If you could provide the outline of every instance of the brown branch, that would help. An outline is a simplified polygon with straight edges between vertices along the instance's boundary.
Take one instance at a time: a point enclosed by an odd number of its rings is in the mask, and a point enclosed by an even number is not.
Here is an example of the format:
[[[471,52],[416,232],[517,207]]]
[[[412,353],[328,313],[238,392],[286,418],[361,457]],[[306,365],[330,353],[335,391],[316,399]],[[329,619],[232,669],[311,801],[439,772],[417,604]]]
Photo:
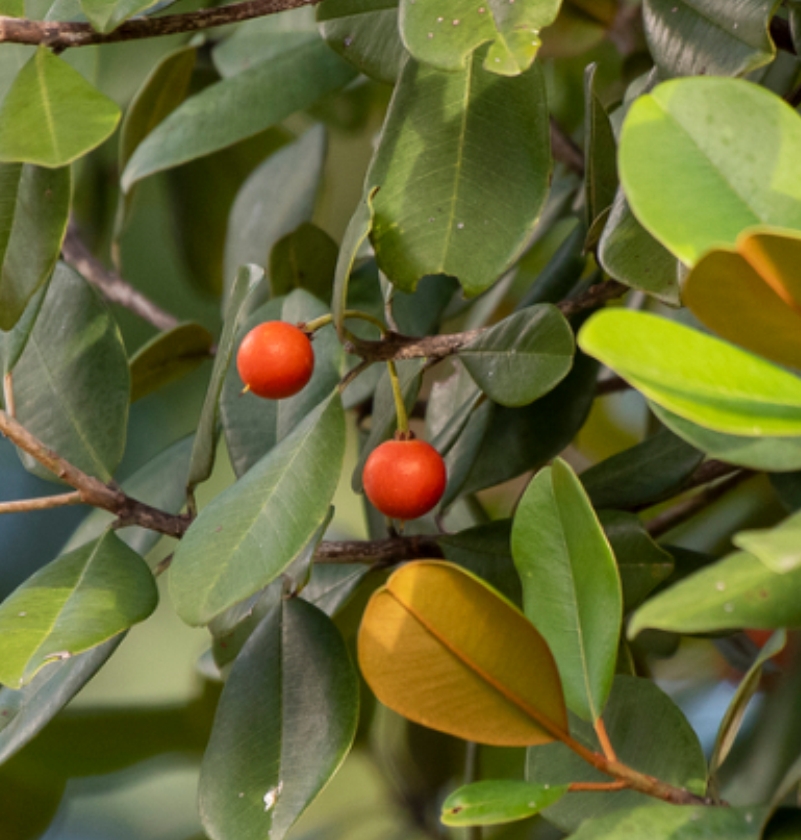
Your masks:
[[[25,512],[50,509],[83,503],[82,495],[77,491],[62,494],[42,497],[34,499],[20,500],[0,503],[0,514]]]
[[[584,153],[580,148],[555,120],[552,116],[550,122],[550,139],[552,152],[554,159],[564,164],[571,170],[580,176],[584,175],[585,166]]]
[[[356,563],[369,564],[376,567],[383,567],[415,559],[442,558],[443,553],[436,538],[428,535],[402,536],[382,540],[364,541],[320,542],[313,562],[326,564],[339,563]]]
[[[247,0],[225,6],[151,18],[138,18],[127,21],[110,33],[104,34],[96,32],[89,23],[38,21],[0,16],[0,41],[36,45],[43,45],[59,50],[70,48],[193,32],[252,19],[307,5],[313,5],[320,0]]]
[[[346,350],[372,362],[394,360],[400,360],[425,357],[431,360],[440,360],[459,351],[489,328],[480,328],[464,332],[424,337],[409,336],[390,331],[380,340],[365,340],[352,337],[345,345]],[[560,302],[557,306],[565,317],[570,317],[584,311],[598,307],[610,300],[621,296],[628,291],[628,287],[614,280],[609,280],[594,286],[578,297]]]
[[[63,256],[66,262],[73,266],[90,283],[99,289],[105,298],[112,303],[119,304],[160,330],[169,330],[178,325],[179,321],[176,317],[162,309],[127,282],[115,272],[106,268],[89,250],[81,240],[74,222],[70,221],[62,249]]]

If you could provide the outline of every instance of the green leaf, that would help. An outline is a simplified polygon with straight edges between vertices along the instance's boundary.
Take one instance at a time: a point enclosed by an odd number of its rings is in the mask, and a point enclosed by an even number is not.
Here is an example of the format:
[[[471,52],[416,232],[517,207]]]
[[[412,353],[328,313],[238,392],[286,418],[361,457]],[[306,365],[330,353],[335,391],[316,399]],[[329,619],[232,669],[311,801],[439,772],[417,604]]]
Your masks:
[[[666,429],[660,431],[636,445],[598,463],[581,473],[580,478],[594,506],[599,509],[604,508],[630,509],[650,505],[676,494],[704,459],[703,453],[689,445]]]
[[[359,685],[346,648],[336,628],[324,614],[303,600],[295,599],[277,604],[254,632],[233,665],[218,706],[211,737],[201,767],[199,789],[200,814],[211,840],[225,840],[232,837],[267,837],[280,840],[342,764],[355,735],[358,718]]]
[[[505,78],[482,69],[479,57],[474,57],[466,69],[448,72],[408,60],[393,97],[376,154],[367,177],[368,190],[380,187],[374,199],[372,240],[380,268],[402,291],[412,291],[424,275],[445,274],[456,277],[468,295],[475,295],[491,286],[512,264],[526,246],[546,198],[551,167],[545,87],[541,71],[536,65],[519,77]]]
[[[563,684],[568,708],[583,719],[594,721],[601,715],[612,685],[622,622],[622,591],[614,555],[580,482],[566,462],[557,458],[552,467],[543,468],[530,483],[517,508],[512,530],[512,552],[523,586],[525,614],[545,638],[555,657]]]
[[[51,661],[69,658],[107,640],[150,615],[157,603],[158,596],[153,576],[141,557],[119,540],[113,532],[108,532],[96,541],[61,556],[36,573],[12,593],[0,606],[0,683],[16,687],[29,682],[42,667]]]
[[[187,100],[165,119],[139,146],[129,162],[122,176],[122,188],[127,192],[135,182],[147,176],[226,147],[276,124],[291,114],[312,104],[326,94],[343,87],[354,77],[354,70],[319,40],[309,41],[268,61],[259,63],[233,77],[214,84]]]
[[[196,323],[185,323],[158,335],[138,350],[130,360],[131,374],[131,402],[135,401],[186,375],[212,356],[211,349],[214,343],[214,338],[208,330]]]
[[[6,16],[24,18],[25,16],[25,11],[24,0],[3,0],[0,3],[0,14]]]
[[[606,729],[620,761],[637,770],[698,794],[704,794],[706,785],[706,761],[698,738],[681,711],[665,693],[650,680],[617,674],[604,715]],[[653,798],[631,791],[612,793],[571,793],[544,813],[546,819],[568,833],[575,831],[583,821],[600,817],[612,811],[625,814],[635,807],[653,804]],[[565,784],[576,781],[608,782],[610,778],[596,771],[562,744],[555,743],[531,748],[527,751],[526,779],[536,783]],[[591,725],[572,719],[571,734],[588,748],[598,751],[600,747]],[[635,840],[636,835],[629,835],[625,840]]]
[[[149,9],[157,4],[160,0],[80,0],[81,8],[94,29],[102,33],[110,33],[126,20]]]
[[[785,630],[778,630],[768,641],[761,650],[746,674],[738,686],[734,696],[731,700],[721,721],[709,763],[710,775],[714,776],[719,768],[725,761],[742,726],[746,710],[751,700],[758,689],[761,680],[763,667],[772,657],[777,655],[785,646],[787,639]]]
[[[768,34],[768,25],[779,4],[776,0],[755,0],[734,4],[725,0],[643,0],[643,22],[650,52],[662,77],[707,75],[714,76],[736,76],[743,75],[771,62],[777,52]]]
[[[459,350],[459,357],[478,385],[496,403],[511,407],[530,404],[555,388],[571,369],[575,345],[572,330],[561,312],[552,304],[540,304],[518,312],[485,331]]]
[[[209,383],[194,443],[187,485],[189,492],[209,477],[213,468],[218,433],[219,405],[225,379],[229,366],[234,355],[238,329],[247,308],[245,304],[249,295],[263,279],[263,271],[256,266],[246,265],[239,270],[226,306],[222,335],[219,342]]]
[[[562,0],[528,0],[515,5],[499,0],[489,0],[483,5],[478,6],[471,0],[437,0],[427,3],[417,3],[413,0],[400,0],[400,28],[405,46],[417,61],[448,71],[462,70],[469,61],[469,57],[480,45],[491,42],[490,50],[485,51],[484,67],[487,71],[508,76],[517,76],[530,67],[540,47],[539,31],[555,21]]]
[[[15,368],[14,385],[17,419],[29,431],[75,466],[104,481],[108,481],[122,456],[126,439],[129,393],[128,363],[119,329],[110,313],[95,291],[71,268],[59,263],[26,347]],[[23,461],[26,467],[52,480],[52,476],[25,454]]]
[[[439,380],[433,383],[426,410],[426,438],[442,455],[448,452],[469,421],[477,405],[484,397],[481,390],[473,379],[462,366],[457,365],[454,373],[445,380]]]
[[[348,602],[367,573],[371,571],[370,567],[365,564],[321,564],[315,563],[312,567],[310,579],[300,593],[300,597],[312,604],[331,617],[337,614]]]
[[[271,288],[273,296],[285,295],[295,289],[306,289],[324,302],[330,299],[338,255],[338,247],[332,238],[320,228],[308,222],[304,222],[292,232],[286,235],[275,244],[271,252],[269,272]]]
[[[584,86],[585,108],[585,193],[587,220],[589,226],[613,203],[618,186],[616,141],[608,115],[597,93],[596,76],[597,64],[593,63],[585,69]]]
[[[731,538],[735,546],[755,556],[770,569],[775,572],[784,573],[798,568],[801,564],[801,513],[796,513],[772,529],[740,531]]]
[[[329,46],[354,65],[359,71],[376,80],[390,84],[396,83],[407,54],[398,30],[398,0],[324,0],[317,8],[317,18],[322,36]]]
[[[578,339],[580,346],[615,371],[655,403],[685,418],[715,431],[757,437],[764,435],[801,436],[801,379],[752,354],[680,324],[651,314],[618,309],[600,312],[593,316],[582,329]]]
[[[21,690],[0,686],[0,764],[4,762],[34,738],[55,716],[92,678],[116,650],[125,634],[118,634],[106,642],[83,653],[63,660],[53,662],[38,672]]]
[[[451,793],[442,804],[441,820],[443,824],[454,827],[503,824],[528,818],[553,804],[567,792],[568,786],[537,785],[527,782],[507,779],[500,781],[481,781],[466,785]]]
[[[648,533],[640,520],[636,515],[619,511],[601,511],[599,519],[614,554],[618,567],[622,586],[623,612],[627,613],[643,602],[653,589],[673,573],[674,563],[672,556],[655,542]]]
[[[226,283],[233,276],[238,266],[249,263],[267,268],[275,243],[311,218],[321,178],[326,152],[326,132],[322,126],[316,126],[308,131],[298,140],[271,156],[252,172],[238,192],[229,215],[224,264]]]
[[[678,806],[665,803],[657,803],[613,814],[586,822],[576,833],[571,835],[571,840],[644,840],[701,840],[712,837],[730,840],[758,840],[769,811],[763,807],[740,808],[696,806]]]
[[[746,552],[735,552],[720,561],[693,574],[648,601],[634,614],[628,628],[629,638],[633,638],[644,629],[650,628],[688,634],[709,632],[728,629],[751,628],[774,629],[801,625],[801,605],[797,596],[798,588],[801,584],[801,570],[797,569],[783,574],[772,571],[757,558]]]
[[[293,430],[314,407],[329,396],[341,376],[342,349],[332,328],[327,326],[315,333],[313,344],[315,363],[312,378],[300,393],[291,398],[279,400],[265,400],[251,393],[242,393],[244,385],[234,364],[230,366],[224,383],[220,405],[223,428],[231,462],[237,476],[241,477],[261,458]],[[272,300],[252,313],[240,326],[235,341],[237,346],[248,331],[263,321],[280,320],[295,323],[311,320],[326,313],[326,307],[301,289],[286,297]]]
[[[665,82],[634,102],[623,125],[620,141],[620,173],[626,196],[636,217],[664,246],[690,267],[710,248],[734,245],[739,234],[747,227],[762,224],[801,229],[801,158],[795,153],[801,142],[801,118],[784,100],[763,88],[741,80],[698,77]]]
[[[197,47],[182,47],[166,55],[150,73],[133,98],[126,112],[121,125],[118,158],[119,172],[123,171],[135,150],[145,137],[183,101],[188,90],[197,55]],[[135,189],[120,195],[115,224],[115,237],[119,237],[126,224]]]
[[[675,257],[642,226],[631,211],[624,192],[621,188],[617,194],[598,245],[598,258],[604,270],[619,282],[652,295],[668,305],[677,306],[680,302],[679,294],[678,263]]]
[[[677,435],[710,457],[752,469],[780,472],[801,469],[801,437],[759,437],[723,434],[701,427],[670,412],[653,403],[649,403],[650,408],[661,422]]]
[[[69,168],[46,169],[29,164],[0,164],[0,329],[8,331],[17,323],[30,299],[52,273],[59,255],[68,219],[71,194],[71,176]]]
[[[49,283],[47,279],[30,300],[23,313],[13,329],[7,332],[0,330],[0,358],[4,375],[12,371],[24,351],[49,288]]]
[[[202,511],[179,544],[170,570],[170,589],[176,611],[189,625],[205,624],[225,609],[248,597],[275,579],[296,558],[325,517],[341,472],[345,443],[344,415],[339,397],[335,394],[307,415],[305,419],[233,486],[219,495]]]
[[[121,115],[117,105],[90,85],[83,76],[45,47],[39,47],[15,78],[0,108],[0,162],[25,162],[50,167],[61,167],[82,156],[102,143],[114,130]]]

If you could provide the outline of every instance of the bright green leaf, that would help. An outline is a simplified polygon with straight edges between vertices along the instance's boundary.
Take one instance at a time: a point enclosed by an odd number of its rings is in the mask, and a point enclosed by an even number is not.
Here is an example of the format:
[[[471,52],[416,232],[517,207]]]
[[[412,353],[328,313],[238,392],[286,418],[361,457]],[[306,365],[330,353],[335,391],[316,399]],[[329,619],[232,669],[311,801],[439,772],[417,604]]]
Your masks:
[[[461,787],[448,796],[442,805],[441,822],[452,827],[502,824],[525,819],[553,804],[567,792],[568,785],[538,785],[523,781],[511,780],[493,781],[488,780],[477,782]]]
[[[523,586],[525,613],[545,638],[555,657],[563,684],[568,708],[585,720],[594,721],[601,715],[612,684],[618,650],[622,617],[622,592],[615,559],[606,537],[577,477],[564,461],[557,459],[552,466],[541,470],[530,483],[517,508],[512,531],[512,552]]]
[[[801,143],[801,118],[786,102],[766,89],[744,81],[724,78],[696,77],[665,82],[634,102],[624,123],[620,140],[620,174],[627,198],[637,219],[669,250],[691,267],[711,248],[733,246],[743,229],[762,224],[801,230],[801,157],[796,153]]]
[[[275,605],[251,636],[234,663],[219,702],[210,741],[200,769],[199,804],[203,826],[213,840],[264,836],[280,840],[342,764],[357,731],[359,694],[358,681],[344,643],[333,623],[318,609],[298,598]]]
[[[495,402],[507,406],[521,406],[535,401],[553,389],[571,369],[575,345],[572,330],[560,311],[550,304],[540,304],[523,310],[505,319],[460,348],[459,357],[482,390]]]
[[[655,403],[691,421],[713,430],[730,434],[758,437],[762,435],[801,436],[801,379],[770,363],[731,345],[675,322],[650,314],[619,309],[600,312],[593,316],[582,329],[578,339],[581,347],[615,371]]]
[[[801,513],[796,513],[772,529],[742,531],[732,537],[732,542],[739,548],[755,556],[774,572],[783,573],[791,571],[801,566]]]
[[[58,258],[68,219],[71,194],[71,176],[69,167],[48,169],[28,164],[0,164],[0,329],[8,331],[17,323],[30,299],[52,273]]]
[[[373,201],[374,217],[371,237],[380,268],[402,291],[412,291],[424,275],[445,274],[456,277],[468,295],[475,295],[489,287],[508,269],[527,244],[546,197],[551,169],[547,106],[542,72],[536,65],[520,77],[504,78],[483,69],[477,56],[462,70],[448,73],[409,59],[398,83],[367,180],[368,189],[379,188]]]
[[[45,47],[40,47],[17,75],[0,108],[0,162],[20,161],[50,167],[61,167],[80,157],[102,143],[114,130],[120,118],[120,111],[117,105],[90,85],[83,76]]]
[[[141,557],[119,540],[113,532],[108,532],[98,540],[61,556],[36,573],[11,594],[0,606],[0,683],[15,687],[30,681],[41,668],[49,662],[69,658],[101,643],[147,617],[155,608],[158,598],[154,578]]]
[[[335,395],[315,409],[287,436],[230,488],[216,497],[200,514],[179,544],[170,571],[170,590],[176,610],[188,624],[203,625],[232,605],[248,597],[275,579],[299,554],[327,514],[341,472],[345,441],[344,415],[339,397]]]

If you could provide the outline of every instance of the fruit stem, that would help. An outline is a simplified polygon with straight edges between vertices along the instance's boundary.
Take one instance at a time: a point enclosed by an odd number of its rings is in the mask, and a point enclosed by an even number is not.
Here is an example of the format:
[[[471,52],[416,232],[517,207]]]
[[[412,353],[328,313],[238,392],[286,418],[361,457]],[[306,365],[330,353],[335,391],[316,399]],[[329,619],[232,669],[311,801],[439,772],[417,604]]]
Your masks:
[[[386,334],[387,330],[384,324],[378,319],[373,316],[358,310],[346,310],[344,313],[344,319],[357,319],[365,321],[378,328],[382,336]],[[307,322],[301,327],[306,333],[311,334],[333,322],[333,317],[330,313]]]
[[[401,388],[396,366],[393,360],[388,360],[387,363],[390,381],[394,397],[397,419],[397,430],[401,437],[409,435],[409,427],[408,418]]]

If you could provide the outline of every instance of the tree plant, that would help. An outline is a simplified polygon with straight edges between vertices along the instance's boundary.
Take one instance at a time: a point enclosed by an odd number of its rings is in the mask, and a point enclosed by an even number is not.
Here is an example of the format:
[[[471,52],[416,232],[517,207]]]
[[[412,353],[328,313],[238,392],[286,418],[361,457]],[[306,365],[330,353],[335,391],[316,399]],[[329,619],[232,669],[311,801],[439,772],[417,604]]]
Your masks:
[[[47,828],[68,776],[82,772],[75,745],[50,766],[43,760],[61,731],[84,733],[68,704],[165,599],[185,623],[208,631],[204,696],[177,712],[120,711],[117,724],[139,741],[112,759],[115,769],[176,748],[199,756],[199,819],[212,839],[284,838],[352,753],[386,773],[404,810],[403,836],[634,838],[791,838],[801,833],[797,655],[785,632],[801,624],[801,114],[801,4],[793,0],[485,0],[249,0],[231,4],[0,0],[0,429],[22,464],[7,469],[12,492],[23,469],[51,483],[51,491],[0,502],[5,522],[45,514],[62,546],[11,568],[0,606],[0,794],[9,838],[37,837]],[[736,686],[706,753],[666,675],[703,651],[705,677],[713,650],[730,658]],[[358,535],[350,535],[334,503],[359,512]],[[343,837],[354,828],[330,820],[316,834]],[[85,515],[77,525],[58,516],[78,505]],[[92,715],[81,743],[92,752]],[[756,707],[763,674],[774,676]]]

